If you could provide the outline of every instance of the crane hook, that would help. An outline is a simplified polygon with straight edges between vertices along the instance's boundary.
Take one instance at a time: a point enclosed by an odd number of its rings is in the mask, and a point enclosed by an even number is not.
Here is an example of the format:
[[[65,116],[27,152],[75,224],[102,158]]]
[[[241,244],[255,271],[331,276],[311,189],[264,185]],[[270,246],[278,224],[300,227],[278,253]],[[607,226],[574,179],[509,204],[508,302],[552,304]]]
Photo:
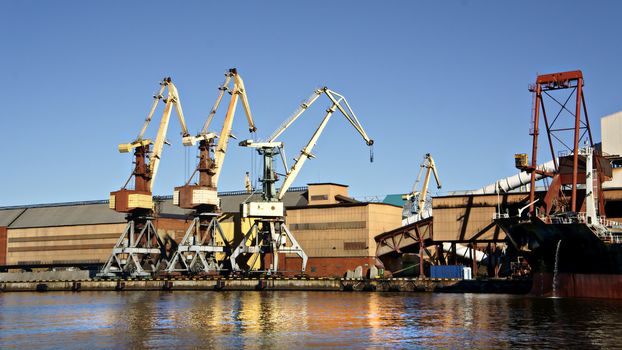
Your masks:
[[[373,163],[374,160],[373,145],[372,143],[370,146],[369,144],[370,150],[370,163]]]

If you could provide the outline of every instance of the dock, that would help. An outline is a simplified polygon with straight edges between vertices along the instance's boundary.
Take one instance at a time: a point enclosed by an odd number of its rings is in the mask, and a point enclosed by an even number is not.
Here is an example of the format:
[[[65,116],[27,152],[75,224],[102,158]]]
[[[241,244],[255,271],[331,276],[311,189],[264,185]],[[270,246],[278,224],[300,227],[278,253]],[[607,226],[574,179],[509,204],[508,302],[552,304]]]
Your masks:
[[[363,279],[328,278],[299,278],[275,277],[273,278],[194,278],[116,279],[52,280],[24,281],[8,281],[0,282],[0,292],[7,292],[100,291],[185,291],[193,290],[210,291],[281,291],[285,290],[298,291],[345,291],[390,292],[432,292],[526,294],[531,286],[531,281],[502,279],[479,280],[415,278]]]

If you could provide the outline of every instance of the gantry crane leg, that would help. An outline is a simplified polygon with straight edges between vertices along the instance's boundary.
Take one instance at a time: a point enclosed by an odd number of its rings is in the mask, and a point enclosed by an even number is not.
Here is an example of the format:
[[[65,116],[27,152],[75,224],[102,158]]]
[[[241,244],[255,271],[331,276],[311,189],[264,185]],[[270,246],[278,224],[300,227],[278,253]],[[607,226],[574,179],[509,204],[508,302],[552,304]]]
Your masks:
[[[276,219],[257,219],[239,244],[233,251],[230,257],[231,264],[233,272],[252,272],[257,258],[264,258],[266,254],[271,253],[271,261],[270,265],[256,272],[265,272],[269,274],[273,274],[279,271],[279,254],[295,254],[302,259],[301,273],[305,273],[308,258],[305,252],[287,227],[283,219],[278,218]],[[257,254],[245,270],[240,267],[237,262],[237,258],[241,255],[246,255],[248,254]]]
[[[190,274],[201,274],[199,273],[211,274],[219,272],[227,268],[223,264],[218,262],[217,257],[217,253],[228,253],[230,250],[228,243],[221,227],[218,221],[218,214],[212,213],[203,213],[195,217],[178,246],[166,268],[166,273],[182,272]],[[218,244],[216,240],[217,234],[222,240],[223,244]]]
[[[166,255],[165,248],[165,244],[159,236],[150,218],[138,218],[129,220],[123,233],[112,249],[112,253],[107,262],[102,269],[97,275],[99,277],[148,277],[159,270],[160,261],[162,256]]]

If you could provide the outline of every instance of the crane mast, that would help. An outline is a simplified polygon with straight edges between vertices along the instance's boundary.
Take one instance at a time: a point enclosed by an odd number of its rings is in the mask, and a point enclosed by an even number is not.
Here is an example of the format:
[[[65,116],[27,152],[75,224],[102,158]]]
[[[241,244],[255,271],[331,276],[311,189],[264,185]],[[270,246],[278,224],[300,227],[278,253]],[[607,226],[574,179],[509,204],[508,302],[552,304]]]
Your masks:
[[[184,186],[175,187],[173,197],[173,204],[185,209],[193,209],[193,219],[169,262],[166,269],[168,273],[179,272],[190,274],[209,274],[221,271],[229,267],[218,261],[217,254],[229,254],[230,250],[227,240],[218,221],[220,209],[220,202],[217,192],[217,186],[227,150],[228,142],[232,136],[231,131],[238,101],[241,100],[247,119],[250,132],[254,132],[256,128],[252,116],[243,80],[234,68],[225,72],[225,81],[219,88],[219,93],[215,102],[200,133],[196,136],[186,136],[183,141],[184,145],[193,146],[198,142],[199,154],[199,161],[196,168]],[[210,125],[219,107],[225,92],[229,92],[231,97],[219,137],[213,132],[209,132]],[[195,177],[198,172],[198,183],[191,183]],[[222,244],[217,243],[217,235],[221,238]],[[214,144],[217,137],[218,143]]]
[[[133,171],[121,190],[111,192],[109,204],[111,209],[122,213],[145,212],[150,212],[153,206],[152,197],[152,190],[159,166],[173,105],[175,106],[182,131],[182,136],[186,138],[189,134],[186,125],[177,89],[169,76],[162,80],[160,89],[157,95],[154,95],[154,100],[149,113],[137,138],[132,142],[118,145],[118,150],[122,153],[127,153],[134,150],[135,164]],[[144,135],[152,119],[160,100],[165,103],[164,109],[158,130],[156,135],[155,142],[149,139],[144,139]],[[133,176],[134,180],[134,190],[126,189]],[[168,86],[168,96],[164,99],[163,92]],[[153,143],[153,149],[150,148]]]
[[[217,186],[230,138],[234,137],[231,133],[232,126],[238,101],[242,100],[249,127],[250,132],[256,131],[246,92],[242,78],[238,74],[234,67],[225,74],[225,82],[219,88],[219,93],[215,103],[210,112],[201,132],[196,137],[188,136],[183,139],[184,146],[193,146],[199,142],[199,162],[184,186],[174,188],[174,204],[186,209],[192,209],[205,211],[209,210],[214,211],[219,209],[219,202],[217,194]],[[209,132],[209,127],[221,103],[223,96],[228,90],[232,94],[219,137],[214,132]],[[198,184],[190,184],[198,172]],[[214,141],[218,137],[218,142],[215,146]],[[228,86],[233,80],[233,87]]]
[[[258,202],[247,202],[242,204],[242,217],[255,219],[254,224],[233,252],[230,259],[234,271],[241,271],[236,259],[242,254],[253,254],[254,258],[248,266],[250,271],[255,264],[256,259],[260,257],[260,270],[269,273],[274,273],[278,271],[278,261],[280,253],[297,254],[302,260],[302,274],[305,270],[307,261],[307,255],[286,226],[284,216],[284,207],[282,199],[300,172],[307,159],[314,158],[312,151],[334,112],[338,109],[363,138],[367,145],[371,147],[374,142],[367,135],[348,103],[345,97],[323,86],[315,91],[271,136],[267,141],[256,142],[252,140],[241,141],[240,146],[255,148],[263,158],[262,201]],[[331,102],[331,106],[327,109],[324,117],[306,145],[301,152],[290,169],[287,165],[283,143],[275,140],[294,123],[322,94],[326,95]],[[279,179],[274,168],[274,159],[276,155],[280,155],[286,174],[281,188],[277,191],[275,185]],[[271,258],[270,267],[266,261],[267,256]],[[369,160],[373,160],[373,153]]]
[[[164,240],[158,235],[152,222],[153,210],[153,203],[152,190],[158,170],[171,114],[174,106],[181,126],[183,138],[189,137],[178,92],[170,77],[161,80],[159,92],[155,96],[147,117],[136,139],[132,142],[118,145],[118,150],[122,153],[127,153],[133,150],[135,159],[134,168],[130,176],[121,189],[110,193],[109,207],[118,212],[127,213],[128,224],[113,249],[111,256],[98,275],[102,277],[113,277],[121,275],[130,275],[134,277],[146,277],[158,270],[161,260],[167,256]],[[157,107],[160,102],[164,102],[165,106],[156,136],[155,141],[144,138],[145,133],[152,120]],[[134,177],[134,189],[126,188]],[[168,87],[168,93],[165,98],[163,94]]]

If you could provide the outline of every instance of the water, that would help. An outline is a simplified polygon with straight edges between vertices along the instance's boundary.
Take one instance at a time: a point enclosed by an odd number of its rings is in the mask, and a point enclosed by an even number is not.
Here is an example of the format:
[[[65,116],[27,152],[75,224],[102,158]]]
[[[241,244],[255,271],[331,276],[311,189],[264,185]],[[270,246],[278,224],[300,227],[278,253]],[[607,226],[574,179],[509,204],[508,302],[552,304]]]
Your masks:
[[[557,297],[558,276],[559,268],[558,270],[559,259],[559,255],[561,243],[562,240],[559,240],[556,247],[555,257],[554,264],[553,285],[552,286],[552,295],[553,297]]]
[[[98,292],[0,293],[0,349],[52,348],[84,349],[113,348],[253,348],[296,349],[308,347],[339,348],[549,348],[613,348],[621,346],[622,301],[614,300],[532,298],[523,296],[467,294],[318,292]]]

